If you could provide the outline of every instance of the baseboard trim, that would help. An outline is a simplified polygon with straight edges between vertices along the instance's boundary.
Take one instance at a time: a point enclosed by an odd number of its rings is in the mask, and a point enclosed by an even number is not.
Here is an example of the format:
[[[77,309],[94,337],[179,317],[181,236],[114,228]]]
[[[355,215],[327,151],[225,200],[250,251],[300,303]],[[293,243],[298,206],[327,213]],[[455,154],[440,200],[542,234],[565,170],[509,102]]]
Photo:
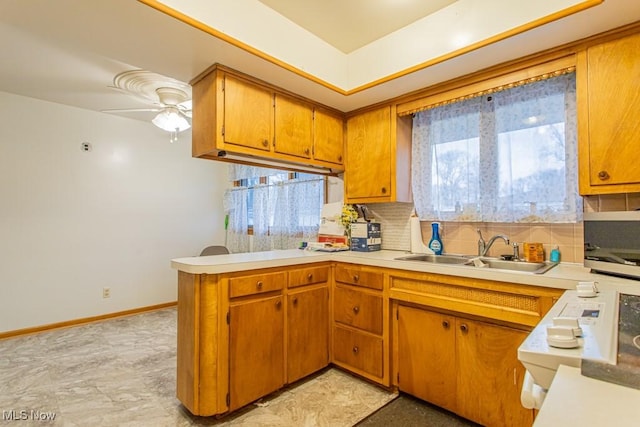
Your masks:
[[[143,307],[117,312],[84,318],[55,323],[10,331],[0,333],[0,340],[52,330],[70,327],[107,320],[119,317],[123,317],[138,314],[145,312],[163,309],[177,305],[176,301]]]

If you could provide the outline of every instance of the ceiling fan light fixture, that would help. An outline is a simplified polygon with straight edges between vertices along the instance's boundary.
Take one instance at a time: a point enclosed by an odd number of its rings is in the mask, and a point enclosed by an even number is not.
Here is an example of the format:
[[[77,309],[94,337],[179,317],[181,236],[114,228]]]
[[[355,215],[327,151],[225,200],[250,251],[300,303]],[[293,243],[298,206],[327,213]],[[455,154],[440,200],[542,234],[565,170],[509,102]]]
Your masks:
[[[152,121],[153,124],[161,129],[170,132],[181,132],[190,128],[191,127],[189,123],[176,108],[172,107],[166,108],[158,114],[156,116]]]

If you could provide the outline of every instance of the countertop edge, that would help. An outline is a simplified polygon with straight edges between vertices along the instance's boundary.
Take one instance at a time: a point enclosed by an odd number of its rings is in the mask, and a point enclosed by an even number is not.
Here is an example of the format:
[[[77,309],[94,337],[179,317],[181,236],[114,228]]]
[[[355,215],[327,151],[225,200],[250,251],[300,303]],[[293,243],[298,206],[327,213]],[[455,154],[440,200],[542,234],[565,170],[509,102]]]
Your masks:
[[[238,272],[277,267],[281,267],[331,261],[349,263],[360,265],[393,269],[411,272],[440,274],[494,281],[561,289],[574,289],[578,281],[597,281],[603,289],[610,288],[640,295],[640,281],[638,281],[591,273],[589,269],[580,264],[562,263],[542,275],[511,271],[483,269],[457,265],[435,264],[412,261],[402,261],[394,259],[407,255],[407,251],[395,251],[385,250],[373,252],[355,252],[351,251],[335,252],[304,251],[297,249],[197,257],[178,258],[171,260],[171,268],[193,274],[217,274]]]

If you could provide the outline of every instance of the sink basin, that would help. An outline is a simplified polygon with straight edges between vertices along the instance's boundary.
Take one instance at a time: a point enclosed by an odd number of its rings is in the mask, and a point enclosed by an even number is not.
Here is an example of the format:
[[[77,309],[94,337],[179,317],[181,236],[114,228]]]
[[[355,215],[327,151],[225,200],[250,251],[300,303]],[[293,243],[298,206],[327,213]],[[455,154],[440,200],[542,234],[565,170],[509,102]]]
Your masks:
[[[442,255],[421,254],[395,258],[396,260],[426,262],[436,264],[450,264],[466,266],[478,268],[486,268],[502,270],[525,272],[535,274],[542,274],[554,267],[558,263],[545,262],[531,263],[533,262],[510,261],[493,258],[483,257],[479,258],[484,265],[476,266],[473,260],[478,258],[473,256],[459,255]]]
[[[444,264],[465,264],[470,262],[470,258],[466,256],[456,255],[441,255],[423,254],[418,255],[413,255],[404,257],[396,258],[396,260],[415,261],[427,262],[431,263]]]
[[[533,262],[511,261],[482,257],[481,260],[485,265],[478,268],[486,268],[516,271],[527,272],[535,274],[542,274],[554,267],[558,263],[544,262]]]

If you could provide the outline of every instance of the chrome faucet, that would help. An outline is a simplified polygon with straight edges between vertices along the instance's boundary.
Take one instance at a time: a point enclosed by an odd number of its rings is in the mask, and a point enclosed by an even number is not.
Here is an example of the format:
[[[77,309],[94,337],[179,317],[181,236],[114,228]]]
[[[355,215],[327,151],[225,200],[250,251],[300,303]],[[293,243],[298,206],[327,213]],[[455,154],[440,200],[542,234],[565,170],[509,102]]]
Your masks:
[[[478,227],[477,232],[479,236],[478,245],[478,256],[486,256],[486,254],[495,241],[495,240],[499,238],[503,239],[506,244],[509,245],[509,238],[504,235],[495,235],[488,240],[490,241],[486,242],[483,237],[481,231]]]

